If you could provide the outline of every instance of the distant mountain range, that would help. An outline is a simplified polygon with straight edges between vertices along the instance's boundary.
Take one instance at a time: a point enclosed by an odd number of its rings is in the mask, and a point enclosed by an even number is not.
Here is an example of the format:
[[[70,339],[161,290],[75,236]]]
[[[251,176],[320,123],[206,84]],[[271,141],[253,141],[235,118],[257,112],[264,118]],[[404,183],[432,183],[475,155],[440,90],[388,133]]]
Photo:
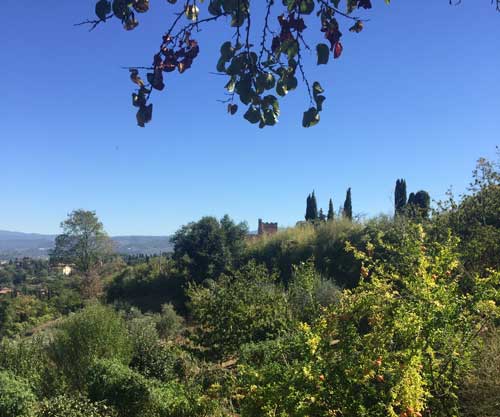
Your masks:
[[[24,257],[39,258],[47,258],[50,250],[53,248],[56,235],[47,235],[31,233],[13,232],[0,230],[0,260],[5,260]],[[140,254],[154,254],[162,252],[171,252],[173,249],[173,245],[169,236],[116,236],[111,238],[114,242],[116,251],[121,254],[133,255]]]

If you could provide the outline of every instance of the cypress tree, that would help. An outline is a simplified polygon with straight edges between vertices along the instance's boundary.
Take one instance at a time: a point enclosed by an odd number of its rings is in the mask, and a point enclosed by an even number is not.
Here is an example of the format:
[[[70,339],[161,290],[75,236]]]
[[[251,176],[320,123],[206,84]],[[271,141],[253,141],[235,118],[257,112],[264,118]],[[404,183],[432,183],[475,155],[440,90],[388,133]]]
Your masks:
[[[326,217],[324,213],[322,208],[320,208],[319,215],[319,220],[323,222],[326,221]]]
[[[310,218],[311,214],[311,197],[310,193],[307,197],[306,203],[306,207],[305,220],[308,221],[312,218]]]
[[[313,190],[311,197],[311,220],[315,220],[318,219],[318,212],[317,203],[315,195],[315,193]]]
[[[332,221],[334,218],[334,212],[332,199],[330,198],[329,202],[329,206],[327,215],[327,219],[328,221]]]
[[[407,198],[406,181],[403,179],[399,179],[396,181],[395,192],[394,203],[395,211],[395,215],[403,215],[407,202]]]
[[[346,195],[346,198],[344,203],[343,214],[344,217],[352,221],[352,205],[351,188],[348,188]]]
[[[430,197],[429,193],[423,190],[421,190],[416,193],[410,193],[406,209],[406,212],[409,217],[415,220],[424,219],[428,218],[430,213]]]
[[[423,190],[421,190],[416,193],[414,198],[415,204],[418,209],[418,213],[420,217],[425,219],[429,217],[430,209],[430,197],[429,193]]]
[[[409,195],[407,203],[408,206],[416,204],[415,203],[415,193],[411,192]]]

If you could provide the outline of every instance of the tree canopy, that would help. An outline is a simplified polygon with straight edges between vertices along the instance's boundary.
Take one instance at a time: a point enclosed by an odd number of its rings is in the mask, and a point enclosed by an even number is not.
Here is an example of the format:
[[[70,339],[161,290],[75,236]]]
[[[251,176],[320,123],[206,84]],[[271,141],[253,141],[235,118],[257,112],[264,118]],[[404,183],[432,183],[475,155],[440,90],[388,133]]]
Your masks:
[[[318,81],[310,81],[306,75],[303,56],[304,51],[314,49],[316,53],[316,65],[324,65],[341,57],[343,50],[342,37],[345,30],[358,34],[362,31],[367,20],[359,16],[357,12],[372,9],[372,0],[265,0],[265,14],[261,16],[250,6],[257,4],[257,0],[167,0],[173,7],[172,22],[161,37],[158,50],[154,55],[150,65],[130,68],[130,78],[138,87],[132,95],[132,105],[137,108],[136,116],[138,125],[142,127],[152,119],[153,105],[150,101],[153,91],[162,91],[165,87],[164,75],[176,71],[183,73],[191,67],[200,53],[203,37],[209,36],[199,30],[202,26],[216,21],[226,23],[234,31],[234,35],[221,45],[219,58],[214,66],[219,74],[226,76],[227,110],[232,115],[236,114],[240,106],[244,106],[243,117],[249,122],[261,128],[277,124],[280,113],[279,100],[298,87],[300,79],[307,92],[309,103],[302,117],[302,127],[310,127],[318,124],[325,99],[324,90]],[[120,21],[125,30],[134,30],[139,24],[138,15],[150,11],[150,0],[98,0],[95,6],[96,19],[88,20],[80,24],[89,24],[92,30],[102,23],[116,19]],[[312,34],[318,29],[324,40],[317,44]],[[500,10],[500,0],[492,0],[498,10]],[[449,0],[450,4],[458,4],[462,1]],[[145,71],[145,76],[141,77],[140,71]]]
[[[66,220],[61,223],[63,233],[55,238],[55,246],[50,255],[51,259],[51,263],[70,263],[74,265],[78,271],[87,274],[102,261],[112,252],[112,242],[104,230],[103,224],[99,220],[95,212],[80,209],[72,211]]]
[[[207,279],[214,279],[224,272],[232,268],[241,258],[244,248],[244,240],[249,228],[245,223],[237,224],[226,215],[220,221],[214,217],[206,216],[196,222],[189,223],[176,232],[172,240],[175,244],[173,257],[181,266],[187,270],[195,282],[201,282]]]

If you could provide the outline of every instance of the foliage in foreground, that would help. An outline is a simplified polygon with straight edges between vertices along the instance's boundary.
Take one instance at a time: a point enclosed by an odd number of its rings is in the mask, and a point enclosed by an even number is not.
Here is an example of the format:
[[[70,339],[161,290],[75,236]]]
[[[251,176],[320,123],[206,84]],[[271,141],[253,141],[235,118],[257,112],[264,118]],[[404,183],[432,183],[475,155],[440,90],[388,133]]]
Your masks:
[[[184,73],[194,64],[199,54],[202,43],[199,39],[200,27],[214,21],[227,22],[232,35],[221,47],[216,69],[218,73],[227,77],[226,89],[230,99],[226,100],[228,113],[234,115],[238,110],[237,97],[241,105],[247,106],[243,116],[247,121],[260,127],[273,126],[277,123],[280,113],[279,100],[298,87],[299,80],[303,81],[309,97],[309,108],[303,113],[302,127],[310,127],[318,124],[326,97],[319,82],[309,82],[304,69],[304,57],[311,44],[316,53],[315,60],[317,65],[327,65],[331,58],[339,59],[343,53],[342,32],[360,33],[368,21],[360,17],[360,12],[372,8],[372,0],[284,0],[280,1],[244,0],[211,0],[207,2],[167,0],[171,4],[179,4],[172,14],[172,25],[163,32],[158,52],[154,56],[143,80],[139,74],[139,67],[130,68],[130,77],[138,90],[132,94],[132,103],[136,110],[137,125],[143,127],[152,120],[153,106],[149,101],[153,91],[163,91],[165,87],[164,76],[172,72]],[[149,0],[98,0],[95,5],[96,19],[83,22],[90,25],[92,30],[100,24],[116,18],[128,32],[139,25],[138,14],[149,12]],[[500,11],[500,0],[492,1]],[[323,38],[320,43],[317,39],[318,33]],[[316,37],[312,34],[315,27]]]
[[[291,343],[278,341],[262,356],[262,361],[250,361],[242,365],[240,370],[244,383],[242,391],[242,416],[278,415],[297,416],[323,415],[390,416],[452,416],[458,414],[457,388],[469,367],[472,352],[478,336],[487,324],[499,314],[497,290],[500,276],[495,273],[486,278],[474,278],[474,291],[465,291],[462,285],[464,278],[457,269],[459,264],[455,250],[456,244],[451,238],[445,245],[429,242],[421,228],[416,226],[409,229],[400,247],[386,246],[386,250],[394,251],[413,267],[413,272],[406,276],[399,275],[398,269],[373,260],[374,245],[368,244],[365,252],[350,248],[363,264],[361,271],[363,279],[358,287],[344,292],[339,304],[331,306],[312,326],[303,323]]]

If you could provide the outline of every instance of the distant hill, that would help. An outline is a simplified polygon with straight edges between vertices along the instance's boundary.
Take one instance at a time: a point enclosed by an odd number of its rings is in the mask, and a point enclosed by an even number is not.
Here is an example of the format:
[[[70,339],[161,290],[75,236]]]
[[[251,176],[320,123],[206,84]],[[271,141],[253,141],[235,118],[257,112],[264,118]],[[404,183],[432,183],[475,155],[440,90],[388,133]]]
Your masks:
[[[53,248],[56,235],[48,235],[7,231],[0,230],[0,259],[5,260],[24,257],[40,258],[44,258],[48,257],[49,251]],[[173,249],[173,245],[169,236],[116,236],[111,238],[115,242],[116,251],[121,254],[133,255],[136,254],[153,254],[163,252],[171,252]]]

